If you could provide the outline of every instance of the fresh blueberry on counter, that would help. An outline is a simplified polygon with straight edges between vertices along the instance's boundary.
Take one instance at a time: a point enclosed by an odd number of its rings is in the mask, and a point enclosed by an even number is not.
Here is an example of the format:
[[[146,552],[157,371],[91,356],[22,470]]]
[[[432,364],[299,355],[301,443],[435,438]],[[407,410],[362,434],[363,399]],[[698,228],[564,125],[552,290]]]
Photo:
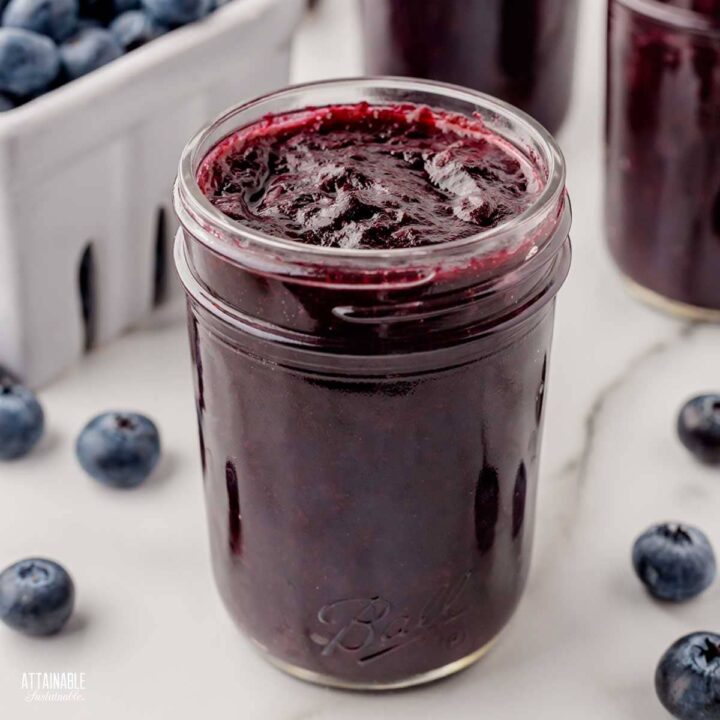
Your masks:
[[[44,428],[44,413],[35,395],[28,389],[5,377],[0,377],[0,460],[11,460],[19,458],[27,454],[35,446],[42,436]]]
[[[683,407],[678,417],[677,426],[679,437],[687,449],[701,461],[710,464],[720,464],[720,395],[708,394],[696,397],[688,401]]]
[[[660,661],[656,671],[655,680],[656,692],[661,703],[677,720],[720,720],[720,635],[706,632],[697,632],[681,638],[670,647]]]
[[[104,484],[121,488],[132,488],[144,482],[156,466],[160,456],[160,436],[156,425],[148,418],[140,414],[127,412],[110,412],[98,416],[89,422],[82,431],[77,441],[76,450],[80,464],[89,475]]]
[[[78,29],[79,5],[78,0],[10,0],[2,15],[2,22],[3,26],[23,29],[35,32],[49,37],[57,42],[61,42],[69,37]]]
[[[75,595],[73,581],[65,569],[57,563],[47,559],[28,559],[16,563],[0,573],[0,619],[10,627],[28,635],[45,636],[57,633],[65,624],[72,613]]]
[[[152,17],[161,24],[173,27],[182,26],[201,19],[210,13],[212,9],[212,0],[142,0],[143,6]]]
[[[74,80],[91,72],[105,65],[122,56],[123,51],[112,33],[106,29],[89,27],[82,30],[60,46],[60,57],[63,70],[68,79]]]
[[[636,541],[633,548],[632,559],[636,573],[651,595],[658,599],[678,602],[697,596],[713,582],[716,570],[716,563],[713,550],[705,534],[698,529],[690,526],[671,523],[664,523],[652,527],[642,534]]]
[[[167,32],[167,28],[163,27],[143,10],[131,10],[120,15],[110,24],[110,29],[118,42],[125,51],[129,52],[140,47]]]
[[[27,97],[47,89],[58,75],[60,64],[57,46],[49,37],[22,29],[2,27],[0,31],[0,91],[14,96]]]

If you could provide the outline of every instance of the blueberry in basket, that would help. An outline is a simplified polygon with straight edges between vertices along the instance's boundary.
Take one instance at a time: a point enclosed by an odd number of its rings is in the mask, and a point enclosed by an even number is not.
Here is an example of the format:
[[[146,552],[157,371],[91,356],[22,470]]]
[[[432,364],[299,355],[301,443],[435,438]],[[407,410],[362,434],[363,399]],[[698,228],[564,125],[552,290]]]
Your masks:
[[[73,37],[61,45],[59,49],[62,69],[66,77],[71,80],[76,79],[113,61],[123,55],[123,50],[112,33],[104,28],[94,28],[90,27],[80,31]]]
[[[49,88],[58,75],[60,68],[60,60],[58,48],[51,39],[38,33],[21,29],[2,27],[0,31],[0,92],[19,98],[29,97]]]
[[[173,29],[200,20],[211,13],[221,4],[213,0],[6,0],[0,0],[2,24],[0,28],[0,114],[25,103],[67,82],[81,77],[148,43]]]
[[[176,27],[194,22],[204,17],[212,11],[212,0],[141,0],[146,11],[159,22],[172,27]]]
[[[13,27],[30,31],[45,35],[57,42],[61,42],[73,34],[77,29],[79,18],[79,5],[78,0],[10,0],[2,15],[2,24],[6,27]]]
[[[118,44],[127,52],[134,50],[151,41],[168,31],[168,27],[161,24],[146,12],[142,10],[129,10],[118,16],[110,25],[110,29]]]

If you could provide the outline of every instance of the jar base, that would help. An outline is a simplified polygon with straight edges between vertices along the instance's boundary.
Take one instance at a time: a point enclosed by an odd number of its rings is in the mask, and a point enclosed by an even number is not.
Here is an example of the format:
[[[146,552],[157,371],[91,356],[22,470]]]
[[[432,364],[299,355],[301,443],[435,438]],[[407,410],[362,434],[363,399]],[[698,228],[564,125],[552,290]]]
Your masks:
[[[720,323],[720,309],[716,310],[693,305],[670,299],[639,284],[624,274],[623,279],[629,294],[649,306],[666,314],[683,319],[692,321]]]
[[[263,650],[264,657],[274,666],[295,678],[310,683],[332,688],[356,691],[387,691],[400,690],[437,681],[465,670],[485,656],[495,645],[496,637],[488,643],[479,649],[468,655],[442,667],[401,680],[387,683],[367,683],[347,681],[299,667],[272,656]]]

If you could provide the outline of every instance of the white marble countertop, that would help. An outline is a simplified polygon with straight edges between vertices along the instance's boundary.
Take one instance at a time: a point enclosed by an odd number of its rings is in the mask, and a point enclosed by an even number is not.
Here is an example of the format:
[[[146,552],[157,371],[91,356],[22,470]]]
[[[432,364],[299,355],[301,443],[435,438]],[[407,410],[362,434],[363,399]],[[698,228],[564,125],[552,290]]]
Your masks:
[[[77,369],[41,392],[50,428],[41,448],[27,460],[0,468],[0,566],[35,553],[58,558],[72,571],[78,586],[77,612],[64,634],[49,640],[31,640],[0,629],[0,706],[3,717],[113,720],[229,717],[245,720],[427,719],[648,720],[667,717],[655,699],[652,680],[656,661],[673,639],[694,629],[718,629],[720,582],[698,600],[677,608],[654,604],[644,595],[629,566],[630,546],[637,532],[658,519],[677,519],[701,525],[720,548],[716,509],[720,504],[720,474],[694,463],[673,435],[675,414],[687,395],[720,387],[718,328],[682,324],[652,312],[627,297],[604,249],[601,203],[601,158],[604,4],[585,0],[574,108],[560,140],[567,156],[574,213],[574,267],[560,298],[547,418],[536,549],[529,586],[518,613],[495,650],[482,663],[445,682],[412,692],[375,696],[324,690],[289,679],[261,661],[232,625],[214,590],[210,572],[185,328],[176,318],[155,318],[150,326],[90,355]],[[123,494],[104,489],[83,476],[73,457],[74,435],[93,413],[116,406],[138,407],[158,419],[167,451],[161,471],[143,490]],[[326,0],[320,12],[307,20],[297,48],[296,80],[359,72],[359,52],[350,0]],[[25,703],[22,672],[86,672],[85,701],[76,703]]]

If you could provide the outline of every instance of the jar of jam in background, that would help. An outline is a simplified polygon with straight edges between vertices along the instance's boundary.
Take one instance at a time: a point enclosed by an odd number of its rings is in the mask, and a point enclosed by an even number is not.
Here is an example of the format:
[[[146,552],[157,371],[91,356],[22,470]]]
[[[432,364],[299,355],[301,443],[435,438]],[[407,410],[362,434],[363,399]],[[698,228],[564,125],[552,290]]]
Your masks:
[[[359,689],[392,689],[431,681],[463,669],[485,653],[512,615],[521,596],[529,566],[555,297],[568,271],[570,210],[565,188],[565,163],[552,137],[532,119],[502,103],[472,91],[420,81],[378,78],[327,82],[288,89],[235,108],[194,138],[183,153],[174,201],[182,226],[176,241],[176,263],[186,290],[204,483],[214,574],[223,600],[237,623],[271,662],[299,678],[332,686]],[[411,123],[442,118],[459,126],[482,126],[489,142],[525,158],[539,182],[539,191],[525,211],[483,232],[442,243],[385,249],[352,249],[311,245],[231,219],[208,200],[199,180],[214,153],[220,160],[208,170],[214,180],[237,162],[222,153],[239,137],[260,137],[282,123],[305,122],[322,134],[325,120],[386,112],[409,117],[408,136],[420,137]],[[283,159],[257,151],[263,172]],[[337,172],[332,183],[365,183]],[[283,203],[281,183],[270,196]],[[256,171],[248,165],[237,177]]]
[[[609,8],[606,183],[607,228],[610,251],[634,293],[653,305],[692,319],[720,319],[720,0],[611,0]]]
[[[513,104],[532,115],[553,134],[559,129],[569,107],[572,86],[579,5],[579,0],[362,0],[366,72],[372,75],[394,75],[424,78],[457,84],[493,95]]]

